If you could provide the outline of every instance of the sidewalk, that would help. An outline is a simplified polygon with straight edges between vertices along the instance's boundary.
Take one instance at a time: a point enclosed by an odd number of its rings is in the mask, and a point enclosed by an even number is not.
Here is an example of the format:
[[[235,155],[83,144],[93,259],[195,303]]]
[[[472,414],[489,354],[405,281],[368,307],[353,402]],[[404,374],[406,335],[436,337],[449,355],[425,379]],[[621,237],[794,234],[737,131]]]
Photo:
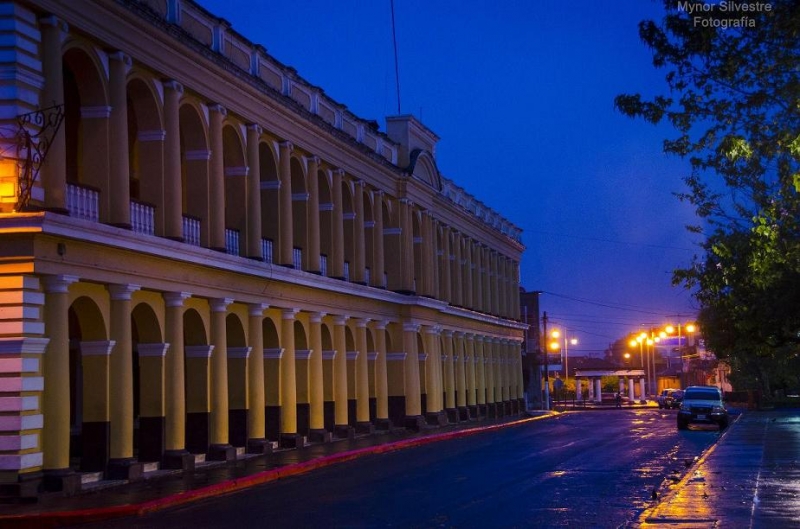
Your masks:
[[[724,433],[720,439],[656,505],[642,513],[637,522],[628,526],[636,528],[668,527],[672,529],[689,528],[779,528],[800,527],[800,409],[774,411],[751,411],[744,414]]]
[[[0,505],[0,525],[3,529],[36,527],[47,528],[95,522],[123,516],[132,516],[167,508],[242,489],[346,461],[368,454],[384,453],[408,447],[446,440],[549,417],[556,412],[536,411],[525,415],[454,424],[415,432],[404,429],[395,429],[388,432],[308,446],[302,449],[281,450],[265,456],[251,456],[232,463],[216,463],[187,474],[179,471],[164,471],[159,475],[131,483],[122,482],[116,486],[69,497],[56,493],[41,497],[35,504]]]

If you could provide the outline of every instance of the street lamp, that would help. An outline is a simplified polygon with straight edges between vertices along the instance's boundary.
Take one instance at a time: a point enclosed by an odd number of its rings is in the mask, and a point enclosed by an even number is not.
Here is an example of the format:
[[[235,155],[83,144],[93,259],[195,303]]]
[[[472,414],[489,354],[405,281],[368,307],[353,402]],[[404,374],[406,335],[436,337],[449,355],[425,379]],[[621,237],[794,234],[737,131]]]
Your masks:
[[[564,383],[568,382],[569,373],[568,372],[568,349],[569,345],[578,345],[578,339],[574,337],[568,339],[566,330],[565,328],[563,339],[564,367]],[[551,349],[556,350],[560,348],[558,341],[561,336],[561,332],[557,329],[554,329],[551,333],[551,338],[554,340],[551,343]]]
[[[684,364],[684,358],[682,340],[682,326],[688,334],[692,334],[698,331],[696,324],[688,323],[684,326],[678,322],[677,327],[678,347],[680,359],[680,366],[681,370],[680,375],[682,389],[686,385],[685,374],[687,370]],[[676,328],[672,325],[666,325],[665,330],[666,334],[670,335],[676,333]]]

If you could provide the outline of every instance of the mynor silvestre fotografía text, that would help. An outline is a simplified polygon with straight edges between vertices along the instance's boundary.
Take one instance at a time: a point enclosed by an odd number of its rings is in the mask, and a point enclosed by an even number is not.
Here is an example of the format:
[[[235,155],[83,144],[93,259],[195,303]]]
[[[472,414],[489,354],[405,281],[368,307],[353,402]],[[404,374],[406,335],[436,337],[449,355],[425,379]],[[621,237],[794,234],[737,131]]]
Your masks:
[[[756,27],[756,19],[748,15],[772,11],[772,4],[768,2],[739,2],[731,0],[723,0],[717,3],[707,2],[696,2],[684,1],[678,2],[678,10],[685,12],[692,16],[694,26],[715,27],[722,29]]]

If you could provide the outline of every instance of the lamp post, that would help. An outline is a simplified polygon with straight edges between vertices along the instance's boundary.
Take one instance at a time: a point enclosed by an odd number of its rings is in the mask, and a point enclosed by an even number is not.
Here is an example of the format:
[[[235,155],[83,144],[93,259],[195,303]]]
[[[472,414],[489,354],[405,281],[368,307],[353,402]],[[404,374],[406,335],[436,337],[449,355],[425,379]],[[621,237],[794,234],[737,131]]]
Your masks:
[[[680,377],[682,390],[686,385],[686,376],[685,374],[687,370],[684,364],[684,358],[682,340],[682,324],[678,322],[677,327],[678,347],[680,359]],[[696,325],[692,323],[689,323],[684,326],[687,333],[691,334],[697,331]],[[672,325],[667,325],[665,328],[666,333],[670,335],[676,332],[676,328]]]
[[[545,381],[545,400],[543,408],[545,411],[550,409],[549,373],[549,351],[546,343],[543,343],[541,349],[544,353]],[[548,320],[547,313],[543,311],[542,323],[543,327],[542,340],[546,342],[547,340],[547,324]]]
[[[574,337],[568,339],[568,334],[566,329],[564,329],[563,343],[564,363],[564,383],[568,382],[569,375],[568,368],[568,349],[569,345],[578,345],[578,339]],[[561,336],[561,332],[557,329],[555,329],[551,332],[551,336],[554,340],[551,344],[551,348],[555,350],[561,347],[558,341]]]

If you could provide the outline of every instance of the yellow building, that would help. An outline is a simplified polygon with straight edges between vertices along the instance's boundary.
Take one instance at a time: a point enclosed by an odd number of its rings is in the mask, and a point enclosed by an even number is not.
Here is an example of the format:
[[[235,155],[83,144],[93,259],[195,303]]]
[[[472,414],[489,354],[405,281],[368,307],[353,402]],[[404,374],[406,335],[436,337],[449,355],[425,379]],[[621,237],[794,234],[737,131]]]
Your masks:
[[[519,321],[519,262],[523,249],[519,229],[439,173],[434,155],[438,137],[412,116],[387,117],[386,133],[352,113],[191,0],[29,0],[1,2],[0,159],[0,496],[34,497],[42,490],[76,491],[83,472],[101,472],[106,479],[138,479],[148,463],[191,470],[202,459],[233,460],[245,453],[266,453],[275,446],[294,447],[396,426],[410,428],[521,412],[522,392],[520,353],[524,325]]]

